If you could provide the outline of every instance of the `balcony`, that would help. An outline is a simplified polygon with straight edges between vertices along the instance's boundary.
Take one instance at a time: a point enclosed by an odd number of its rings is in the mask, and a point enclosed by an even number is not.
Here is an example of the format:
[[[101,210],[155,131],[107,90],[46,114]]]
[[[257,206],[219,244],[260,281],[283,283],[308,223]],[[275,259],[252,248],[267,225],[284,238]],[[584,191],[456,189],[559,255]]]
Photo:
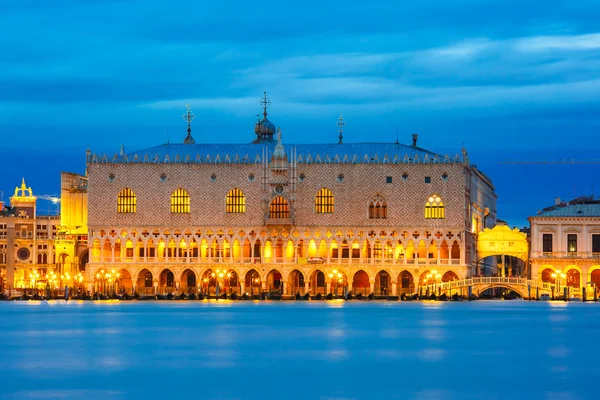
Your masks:
[[[596,258],[600,258],[600,252],[532,252],[532,258],[555,259],[572,259],[576,258],[583,259]]]
[[[292,219],[290,218],[266,218],[265,221],[265,225],[270,226],[291,226],[292,224]]]

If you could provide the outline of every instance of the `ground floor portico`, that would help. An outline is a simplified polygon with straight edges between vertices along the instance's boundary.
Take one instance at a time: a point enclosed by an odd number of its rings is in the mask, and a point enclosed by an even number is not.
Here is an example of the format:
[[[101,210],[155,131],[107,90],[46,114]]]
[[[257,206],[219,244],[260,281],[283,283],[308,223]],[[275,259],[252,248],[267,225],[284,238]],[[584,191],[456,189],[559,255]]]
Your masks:
[[[457,265],[439,265],[434,268],[430,266],[403,268],[393,265],[351,265],[345,266],[325,264],[295,264],[283,265],[279,264],[227,265],[202,264],[194,265],[176,263],[160,265],[131,264],[119,263],[110,264],[90,263],[86,270],[87,287],[90,292],[155,294],[196,293],[213,294],[218,293],[257,294],[263,292],[278,292],[283,295],[306,294],[327,294],[342,295],[348,292],[356,294],[391,296],[409,295],[425,290],[433,285],[467,278],[468,267]]]
[[[531,278],[546,283],[555,293],[562,294],[566,287],[569,293],[579,295],[585,287],[588,293],[592,293],[600,287],[600,259],[579,259],[571,257],[572,258],[547,258],[533,259],[531,269],[532,273]]]

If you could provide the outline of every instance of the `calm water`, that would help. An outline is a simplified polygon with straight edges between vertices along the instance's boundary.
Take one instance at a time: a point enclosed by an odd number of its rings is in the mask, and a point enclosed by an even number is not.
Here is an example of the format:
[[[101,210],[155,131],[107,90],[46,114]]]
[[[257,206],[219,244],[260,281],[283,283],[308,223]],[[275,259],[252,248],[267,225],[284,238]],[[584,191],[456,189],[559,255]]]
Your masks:
[[[0,302],[0,399],[88,398],[145,399],[463,399],[587,399],[600,398],[598,383],[600,376],[600,304],[563,303],[511,301],[445,303],[437,302],[211,302]]]

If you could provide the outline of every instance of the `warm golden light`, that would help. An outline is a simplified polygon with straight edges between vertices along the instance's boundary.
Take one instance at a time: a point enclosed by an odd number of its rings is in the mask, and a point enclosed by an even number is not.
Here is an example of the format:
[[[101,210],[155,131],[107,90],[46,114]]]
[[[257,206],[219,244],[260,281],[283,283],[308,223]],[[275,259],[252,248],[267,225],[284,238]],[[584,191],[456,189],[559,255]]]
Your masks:
[[[239,188],[234,188],[229,191],[226,197],[226,213],[244,213],[246,209],[245,197],[243,192]]]
[[[136,213],[136,207],[137,201],[135,193],[129,188],[125,188],[118,194],[117,203],[117,213]]]
[[[433,195],[428,198],[428,201],[425,206],[425,218],[430,219],[445,219],[445,211],[444,204],[439,196]]]
[[[190,198],[189,194],[185,189],[179,188],[172,193],[171,200],[171,213],[190,213]]]

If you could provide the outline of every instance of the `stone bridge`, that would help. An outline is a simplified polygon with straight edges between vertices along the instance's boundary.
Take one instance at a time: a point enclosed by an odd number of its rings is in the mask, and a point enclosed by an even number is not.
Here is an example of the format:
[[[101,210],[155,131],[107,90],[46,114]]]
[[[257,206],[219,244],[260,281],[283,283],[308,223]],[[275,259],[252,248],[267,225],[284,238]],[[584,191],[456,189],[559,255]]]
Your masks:
[[[476,295],[492,288],[502,288],[509,289],[514,291],[524,298],[529,298],[529,289],[531,289],[531,297],[533,298],[544,293],[551,294],[554,285],[550,283],[534,280],[530,280],[525,278],[503,277],[479,277],[467,279],[445,282],[435,285],[435,290],[450,295],[456,293],[467,295],[468,287],[472,287],[472,293]],[[578,288],[570,288],[571,295],[579,296],[582,290]]]

